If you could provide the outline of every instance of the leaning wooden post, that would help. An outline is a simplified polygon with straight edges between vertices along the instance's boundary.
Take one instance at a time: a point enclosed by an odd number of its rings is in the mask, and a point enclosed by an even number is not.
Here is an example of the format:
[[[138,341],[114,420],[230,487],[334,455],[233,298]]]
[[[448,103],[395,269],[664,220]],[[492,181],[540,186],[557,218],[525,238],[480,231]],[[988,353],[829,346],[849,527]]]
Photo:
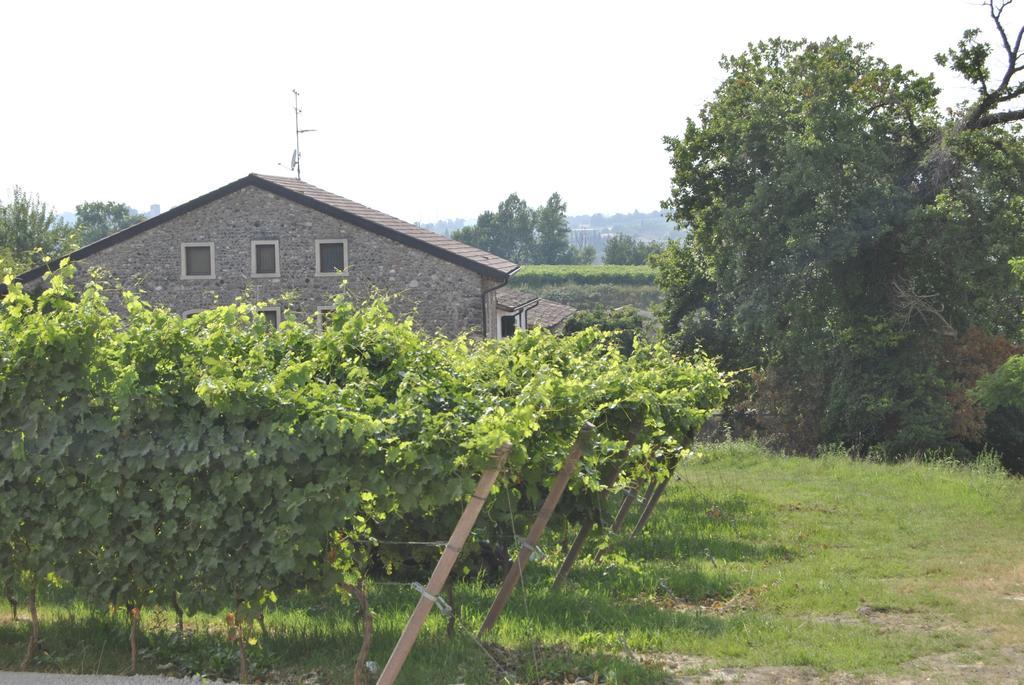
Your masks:
[[[646,505],[643,510],[629,537],[632,538],[638,535],[646,525],[663,493],[671,479],[671,475],[660,481],[654,491],[647,501]]]
[[[681,456],[677,456],[669,466],[669,472],[667,476],[661,480],[647,498],[645,506],[634,528],[630,534],[630,538],[634,537],[640,533],[645,526],[652,514],[657,504],[671,480],[673,476],[674,472],[681,460]]]
[[[615,518],[610,529],[612,533],[617,533],[621,530],[632,504],[637,500],[637,494],[640,484],[637,480],[626,490],[625,495]]]
[[[413,612],[377,681],[377,685],[391,685],[395,682],[434,603],[433,599],[441,593],[449,575],[457,560],[459,554],[474,525],[511,449],[510,445],[506,443],[495,452],[492,465],[481,475],[475,491],[462,514],[426,586],[426,594],[422,595]]]
[[[510,598],[552,515],[557,504],[564,492],[570,479],[575,472],[585,450],[589,444],[594,428],[592,423],[586,421],[581,428],[577,438],[559,473],[557,474],[532,526],[503,582],[478,633],[478,638],[492,628]]]
[[[556,577],[552,585],[552,590],[558,590],[564,582],[580,554],[587,538],[595,525],[593,521],[587,521],[582,523],[578,533],[557,573]]]
[[[585,542],[595,526],[595,521],[590,521],[581,525],[580,529],[561,566],[552,585],[552,590],[557,590],[563,584],[582,551]],[[627,442],[623,450],[616,455],[616,459],[625,459],[643,430],[645,418],[645,412],[638,412],[627,430]],[[617,464],[607,478],[603,480],[603,485],[610,486],[617,482],[621,469],[621,464]],[[595,556],[595,561],[600,560],[601,550]]]
[[[638,482],[634,482],[626,491],[622,502],[610,529],[611,534],[617,534],[621,529],[627,517],[629,511],[636,499],[637,495]],[[599,549],[594,556],[593,562],[598,563],[603,555],[604,549]]]
[[[658,478],[652,478],[648,484],[648,486],[642,499],[646,510],[646,505],[650,502],[654,494],[657,489],[659,482]]]

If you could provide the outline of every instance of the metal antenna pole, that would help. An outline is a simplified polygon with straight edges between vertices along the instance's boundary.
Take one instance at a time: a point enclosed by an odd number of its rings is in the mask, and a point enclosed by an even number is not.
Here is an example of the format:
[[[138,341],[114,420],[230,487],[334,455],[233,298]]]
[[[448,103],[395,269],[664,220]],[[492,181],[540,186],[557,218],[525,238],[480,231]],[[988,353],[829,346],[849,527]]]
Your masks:
[[[295,166],[297,179],[301,181],[301,158],[300,145],[299,141],[300,137],[299,118],[300,110],[298,102],[299,92],[293,88],[293,92],[295,101],[294,109],[295,117],[295,135],[296,139],[295,154]]]
[[[300,134],[317,131],[314,129],[300,129],[299,116],[302,111],[299,105],[299,92],[293,88],[295,102],[294,106],[295,120],[295,134],[296,142],[292,160],[292,168],[295,170],[297,179],[301,181],[301,162],[300,139]]]

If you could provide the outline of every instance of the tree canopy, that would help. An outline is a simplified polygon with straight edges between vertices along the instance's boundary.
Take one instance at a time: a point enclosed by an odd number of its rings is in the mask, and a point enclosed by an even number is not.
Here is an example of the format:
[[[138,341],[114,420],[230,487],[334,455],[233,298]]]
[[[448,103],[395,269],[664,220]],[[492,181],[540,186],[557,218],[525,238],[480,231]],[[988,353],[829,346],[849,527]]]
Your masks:
[[[656,242],[646,242],[628,234],[616,234],[605,243],[604,258],[604,263],[619,265],[641,265],[646,264],[649,257],[661,249],[661,244]]]
[[[594,257],[594,248],[577,248],[569,242],[570,231],[566,215],[566,206],[558,193],[553,193],[545,204],[534,210],[514,192],[499,204],[497,211],[486,211],[479,216],[475,225],[462,228],[452,233],[453,238],[519,263],[554,264],[590,263]]]
[[[42,262],[47,258],[62,254],[74,248],[75,238],[73,227],[56,215],[52,208],[35,196],[16,186],[12,190],[10,199],[5,203],[0,201],[0,266],[14,272],[22,271]]]
[[[145,216],[140,214],[126,204],[109,201],[96,201],[83,203],[76,206],[77,221],[75,227],[81,245],[85,245],[96,241],[112,233],[144,220]]]
[[[1008,2],[992,2],[988,5],[1004,43],[1009,68],[994,81],[985,65],[992,48],[977,43],[978,30],[968,30],[960,44],[938,59],[966,77],[978,89],[976,98],[947,113],[939,111],[935,81],[873,56],[869,46],[838,38],[815,42],[776,39],[749,45],[745,52],[722,60],[727,77],[681,136],[665,138],[674,172],[671,196],[664,205],[678,224],[690,226],[690,234],[655,259],[667,297],[663,321],[680,346],[703,344],[733,368],[753,367],[758,383],[754,406],[802,448],[828,442],[881,447],[896,453],[937,446],[967,444],[979,436],[956,428],[964,375],[950,352],[969,330],[992,336],[1016,335],[1021,295],[1007,262],[1024,251],[1024,144],[1018,124],[1024,111],[1005,109],[1022,93],[1021,32],[1009,40],[1000,20]]]

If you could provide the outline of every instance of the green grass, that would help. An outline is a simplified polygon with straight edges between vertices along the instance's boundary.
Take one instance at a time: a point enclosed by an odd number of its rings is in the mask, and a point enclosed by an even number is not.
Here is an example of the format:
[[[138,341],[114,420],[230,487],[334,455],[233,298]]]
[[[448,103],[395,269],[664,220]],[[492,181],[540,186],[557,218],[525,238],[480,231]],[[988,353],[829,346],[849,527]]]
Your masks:
[[[950,653],[963,660],[986,659],[1024,635],[1024,610],[1016,598],[1024,594],[1024,481],[991,471],[925,463],[887,465],[853,461],[838,453],[815,459],[775,455],[750,443],[732,443],[704,448],[702,460],[683,466],[642,539],[620,541],[621,553],[596,564],[584,558],[561,593],[547,591],[558,561],[557,547],[570,531],[551,531],[544,545],[550,556],[526,571],[526,592],[517,592],[486,646],[523,684],[565,674],[600,674],[610,682],[637,684],[666,682],[665,671],[649,655],[686,654],[723,666],[803,666],[859,674],[904,672],[915,657]],[[299,682],[305,674],[319,669],[322,682],[347,683],[359,638],[352,605],[341,596],[306,598],[275,607],[268,617],[269,634],[252,650],[256,671],[274,681]],[[46,653],[35,664],[40,671],[119,672],[128,664],[126,621],[80,604],[68,590],[50,590],[41,606]],[[399,681],[406,683],[502,683],[498,669],[468,635],[482,620],[495,586],[469,580],[455,586],[465,628],[449,640],[441,617],[433,614]],[[238,667],[233,647],[224,640],[224,615],[190,617],[185,639],[174,636],[173,616],[161,610],[145,611],[142,667],[147,672],[201,672],[232,677]],[[370,589],[377,622],[371,658],[383,664],[418,596],[413,591],[393,584]],[[27,637],[27,625],[0,621],[0,670],[17,666]]]

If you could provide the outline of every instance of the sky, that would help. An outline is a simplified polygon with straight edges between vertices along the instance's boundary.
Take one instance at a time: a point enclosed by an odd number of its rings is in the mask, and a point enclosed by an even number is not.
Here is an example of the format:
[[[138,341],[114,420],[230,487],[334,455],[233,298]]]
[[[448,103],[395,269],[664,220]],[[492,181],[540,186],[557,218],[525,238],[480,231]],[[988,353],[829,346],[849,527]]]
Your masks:
[[[0,198],[17,184],[63,213],[82,201],[115,200],[143,209],[158,203],[166,210],[252,172],[286,175],[294,144],[293,89],[300,91],[301,126],[317,130],[302,137],[303,180],[412,222],[461,217],[471,220],[515,191],[534,206],[559,191],[571,214],[653,211],[668,194],[671,174],[662,136],[679,134],[723,78],[718,58],[742,51],[748,42],[776,36],[817,39],[839,34],[874,44],[874,54],[922,73],[936,72],[946,106],[971,96],[969,87],[934,64],[934,55],[955,44],[966,27],[978,26],[993,38],[987,10],[976,0],[735,0],[731,2],[563,1],[472,2],[220,1],[133,2],[4,0],[0,64],[4,64],[4,96],[0,114]],[[1019,27],[1024,1],[1009,16]]]

